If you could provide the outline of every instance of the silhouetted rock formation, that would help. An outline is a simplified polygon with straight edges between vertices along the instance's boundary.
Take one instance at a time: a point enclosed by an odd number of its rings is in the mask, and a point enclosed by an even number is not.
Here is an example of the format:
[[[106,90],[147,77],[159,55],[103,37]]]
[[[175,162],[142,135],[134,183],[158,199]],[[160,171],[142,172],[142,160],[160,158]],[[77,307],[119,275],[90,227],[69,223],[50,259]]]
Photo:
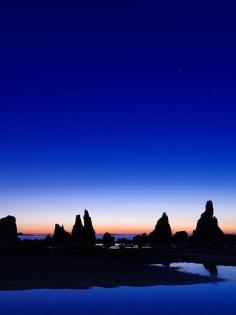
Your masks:
[[[212,201],[207,201],[206,206],[205,212],[201,215],[200,219],[198,220],[196,230],[193,231],[193,236],[192,238],[193,242],[198,243],[207,243],[209,244],[222,242],[224,238],[224,234],[222,230],[219,228],[217,218],[213,216],[214,212],[213,204]]]
[[[95,244],[96,240],[96,236],[95,231],[93,227],[91,218],[88,212],[85,208],[84,215],[84,226],[82,223],[80,215],[77,215],[76,218],[75,223],[72,230],[72,234],[69,233],[64,230],[64,225],[61,226],[57,224],[56,223],[53,237],[53,241],[58,243],[62,243],[68,240],[72,240],[83,244]]]
[[[149,238],[150,243],[153,244],[165,244],[170,243],[172,234],[171,228],[169,224],[168,217],[166,214],[167,213],[163,213],[162,217],[158,220],[154,230],[150,233]]]
[[[147,246],[148,241],[148,237],[147,237],[146,233],[142,233],[144,234],[134,236],[132,242],[134,245],[138,245],[139,248],[142,248],[143,246]]]
[[[55,228],[53,236],[53,239],[55,242],[62,243],[69,240],[70,238],[70,234],[67,232],[65,230],[63,224],[61,227],[59,224],[55,224]]]
[[[0,239],[1,241],[10,240],[17,240],[17,233],[16,218],[12,216],[8,216],[1,219],[0,220]]]
[[[186,231],[178,231],[180,232],[176,232],[172,237],[172,241],[174,245],[175,244],[177,246],[183,245],[187,243],[188,241],[188,235]]]
[[[82,223],[80,215],[78,215],[76,216],[76,220],[72,230],[72,239],[75,241],[83,243],[91,244],[95,244],[96,240],[96,234],[92,224],[91,216],[90,218],[89,213],[85,208],[83,220],[84,220],[84,226]]]
[[[90,218],[89,213],[85,208],[84,214],[84,218],[83,216],[84,222],[84,238],[85,242],[91,244],[95,244],[96,240],[96,234],[92,224],[91,216]]]
[[[109,248],[110,246],[114,245],[115,238],[109,233],[107,232],[103,235],[102,242],[104,246],[104,247]]]
[[[72,230],[72,238],[74,241],[83,242],[85,238],[84,231],[84,227],[82,223],[80,215],[76,215],[76,220]]]

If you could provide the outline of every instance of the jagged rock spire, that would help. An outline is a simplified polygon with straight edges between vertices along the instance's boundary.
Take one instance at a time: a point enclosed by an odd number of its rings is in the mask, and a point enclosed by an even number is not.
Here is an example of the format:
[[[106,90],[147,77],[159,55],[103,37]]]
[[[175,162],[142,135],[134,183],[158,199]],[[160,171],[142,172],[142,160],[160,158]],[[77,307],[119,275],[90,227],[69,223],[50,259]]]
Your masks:
[[[165,212],[164,212],[161,218],[158,220],[154,230],[150,233],[149,238],[151,243],[155,243],[170,242],[172,234],[171,228],[168,219],[168,217]]]
[[[96,234],[92,224],[92,221],[90,216],[88,210],[85,209],[84,213],[83,222],[84,220],[84,224],[83,226],[82,221],[80,215],[77,215],[76,218],[75,223],[72,230],[72,239],[79,242],[86,243],[94,244],[96,241]]]
[[[66,241],[70,239],[70,234],[67,232],[65,230],[63,224],[61,227],[59,224],[55,224],[55,227],[53,236],[53,240],[57,242],[62,242]]]
[[[202,242],[207,241],[216,242],[223,238],[225,236],[224,235],[223,231],[219,228],[217,219],[218,218],[214,217],[214,212],[213,203],[211,200],[207,201],[205,210],[202,214],[200,218],[197,223],[196,230],[193,231],[193,240],[197,242],[197,241]]]
[[[92,224],[91,216],[90,218],[88,210],[85,209],[84,214],[84,218],[83,216],[84,222],[84,231],[85,241],[89,243],[95,243],[96,241],[96,234]]]
[[[84,240],[84,227],[82,223],[82,221],[80,215],[76,215],[76,218],[75,223],[72,230],[72,239],[76,241],[83,242]]]

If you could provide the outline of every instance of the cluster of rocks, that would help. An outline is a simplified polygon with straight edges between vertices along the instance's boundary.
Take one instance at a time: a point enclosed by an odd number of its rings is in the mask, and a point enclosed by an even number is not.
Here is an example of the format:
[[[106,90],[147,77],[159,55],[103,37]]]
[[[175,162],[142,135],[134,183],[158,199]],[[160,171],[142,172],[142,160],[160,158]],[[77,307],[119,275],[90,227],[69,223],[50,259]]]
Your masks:
[[[67,242],[65,241],[72,240],[76,242],[90,244],[95,244],[96,240],[96,235],[95,231],[93,227],[92,221],[88,211],[85,208],[84,214],[83,221],[84,219],[84,224],[82,224],[82,221],[80,215],[77,215],[76,218],[71,234],[66,231],[65,230],[63,225],[61,226],[57,224],[56,223],[55,228],[53,236],[53,240],[58,243]]]
[[[191,238],[186,231],[182,231],[176,232],[172,237],[172,231],[169,222],[168,217],[164,211],[162,217],[158,220],[156,225],[153,231],[147,236],[146,234],[138,235],[133,238],[133,243],[138,245],[141,247],[148,243],[152,246],[162,246],[166,247],[174,245],[175,246],[182,246],[188,244],[186,243],[207,245],[214,244],[218,244],[222,243],[225,239],[225,235],[218,225],[218,221],[214,215],[214,210],[212,201],[207,201],[205,210],[198,221],[196,227]]]
[[[169,222],[167,214],[163,213],[161,218],[158,220],[154,229],[148,236],[146,233],[133,237],[132,245],[137,245],[141,247],[148,245],[154,246],[180,246],[188,244],[194,245],[195,244],[205,244],[209,245],[216,244],[221,244],[227,240],[229,242],[235,242],[235,238],[229,235],[225,235],[218,225],[217,219],[214,215],[214,210],[212,201],[207,201],[205,209],[197,223],[196,229],[193,231],[193,235],[189,237],[186,231],[180,231],[172,235],[172,231]],[[63,225],[56,224],[52,239],[47,237],[47,241],[51,241],[55,244],[62,244],[68,241],[71,241],[77,243],[93,245],[96,243],[96,235],[89,212],[85,209],[83,219],[83,224],[80,215],[76,215],[76,219],[71,234],[65,230]],[[7,216],[7,217],[0,219],[0,244],[18,240],[17,233],[16,219],[12,216]],[[115,238],[109,233],[105,233],[102,239],[102,242],[106,248],[114,244]]]

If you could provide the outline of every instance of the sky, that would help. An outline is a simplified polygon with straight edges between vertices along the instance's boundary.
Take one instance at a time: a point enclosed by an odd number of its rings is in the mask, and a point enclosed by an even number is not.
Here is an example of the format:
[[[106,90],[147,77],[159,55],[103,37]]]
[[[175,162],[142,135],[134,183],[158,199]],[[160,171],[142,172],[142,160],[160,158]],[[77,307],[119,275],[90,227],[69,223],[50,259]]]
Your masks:
[[[208,199],[213,200],[216,216],[222,229],[229,233],[236,233],[236,152],[235,139],[236,95],[235,91],[236,77],[236,4],[217,1],[213,4],[209,1],[100,1],[55,2],[24,2],[0,6],[0,218],[10,214],[16,217],[19,231],[27,233],[52,233],[55,223],[63,224],[70,231],[76,215],[88,208],[97,232],[126,233],[150,232],[163,212],[167,213],[173,231],[186,230],[191,233]]]

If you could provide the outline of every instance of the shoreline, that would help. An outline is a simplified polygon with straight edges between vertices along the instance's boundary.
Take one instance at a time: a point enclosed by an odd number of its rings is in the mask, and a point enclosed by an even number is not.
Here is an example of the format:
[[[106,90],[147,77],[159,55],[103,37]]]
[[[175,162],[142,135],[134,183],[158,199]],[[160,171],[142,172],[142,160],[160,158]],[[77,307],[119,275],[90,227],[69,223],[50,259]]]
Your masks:
[[[223,281],[222,279],[185,273],[180,271],[176,268],[166,268],[140,263],[131,263],[115,262],[97,261],[86,259],[66,257],[58,257],[55,261],[55,257],[45,260],[44,257],[23,257],[25,258],[5,257],[0,264],[0,269],[5,271],[0,273],[0,290],[19,290],[42,289],[87,289],[95,287],[112,288],[123,286],[140,287],[163,285],[188,285],[204,283],[217,283]]]
[[[176,262],[188,262],[212,265],[236,266],[236,255],[223,255],[214,251],[210,253],[202,250],[181,250],[182,256],[179,250],[157,250],[145,251],[144,249],[134,250],[127,249],[123,251],[111,250],[92,251],[88,254],[78,255],[70,255],[60,254],[48,256],[42,255],[4,255],[0,256],[0,290],[20,290],[41,289],[45,288],[52,289],[88,289],[94,287],[103,287],[111,288],[123,286],[142,287],[160,285],[187,285],[205,283],[217,283],[225,280],[212,276],[203,276],[194,274],[186,273],[176,268],[168,268],[168,264]],[[163,264],[165,267],[157,266],[153,266],[153,264]]]

